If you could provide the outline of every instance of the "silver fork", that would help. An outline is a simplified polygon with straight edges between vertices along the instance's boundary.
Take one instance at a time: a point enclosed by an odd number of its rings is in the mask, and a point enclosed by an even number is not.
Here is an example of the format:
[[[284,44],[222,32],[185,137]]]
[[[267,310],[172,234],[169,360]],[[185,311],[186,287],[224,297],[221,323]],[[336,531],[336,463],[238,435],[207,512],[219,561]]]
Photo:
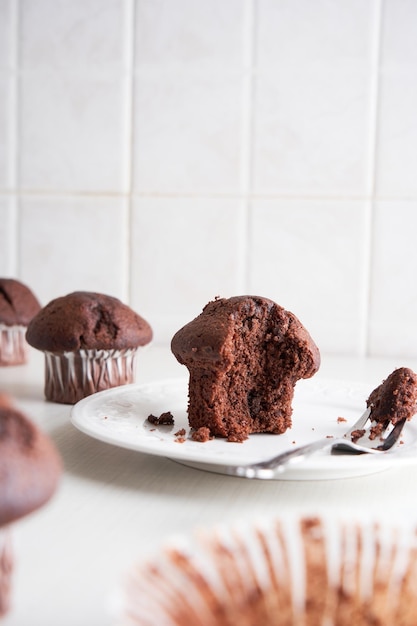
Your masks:
[[[228,467],[228,473],[241,477],[250,478],[272,479],[279,473],[283,472],[289,464],[300,461],[318,451],[331,448],[331,451],[359,454],[368,453],[384,453],[391,449],[398,441],[406,421],[404,418],[393,426],[388,423],[375,437],[372,430],[377,424],[371,420],[371,408],[368,408],[348,431],[340,438],[327,437],[282,453],[268,460],[252,464]],[[369,419],[370,426],[365,427]]]

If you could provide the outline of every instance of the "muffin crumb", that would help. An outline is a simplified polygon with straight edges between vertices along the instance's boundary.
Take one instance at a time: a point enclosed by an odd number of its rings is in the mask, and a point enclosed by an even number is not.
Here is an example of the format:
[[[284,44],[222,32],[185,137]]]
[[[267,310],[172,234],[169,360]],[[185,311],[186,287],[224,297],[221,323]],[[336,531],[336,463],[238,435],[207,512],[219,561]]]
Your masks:
[[[351,439],[353,443],[356,443],[365,433],[366,432],[365,429],[357,429],[351,433]]]
[[[174,425],[174,418],[171,412],[169,411],[168,411],[163,413],[158,417],[152,414],[149,415],[147,419],[150,423],[157,426],[162,425]]]
[[[211,436],[210,429],[207,427],[201,427],[192,432],[191,439],[194,441],[204,443],[214,438]]]
[[[183,427],[182,429],[178,430],[175,434],[176,439],[175,440],[176,443],[182,443],[186,442],[186,431]]]

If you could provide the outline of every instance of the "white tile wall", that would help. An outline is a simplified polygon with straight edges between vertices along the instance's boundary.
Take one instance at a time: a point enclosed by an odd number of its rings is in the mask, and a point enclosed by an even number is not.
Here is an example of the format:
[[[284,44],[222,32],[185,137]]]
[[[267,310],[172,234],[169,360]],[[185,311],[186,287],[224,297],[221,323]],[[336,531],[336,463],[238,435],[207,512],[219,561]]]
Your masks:
[[[385,354],[385,345],[396,346],[397,354],[412,355],[417,354],[417,335],[415,331],[417,304],[417,292],[415,288],[415,225],[417,210],[417,201],[396,201],[378,201],[376,205],[374,239],[374,250],[372,268],[372,285],[369,324],[370,349],[373,354]]]
[[[42,68],[66,70],[72,71],[76,69],[83,72],[98,68],[116,71],[120,70],[124,59],[125,19],[128,3],[117,0],[25,0],[20,0],[20,30],[19,37],[21,66],[25,70],[34,70]]]
[[[3,71],[12,67],[13,63],[13,44],[12,42],[14,37],[13,28],[14,27],[13,20],[14,13],[13,12],[13,0],[3,0],[0,3],[0,71]]]
[[[4,276],[12,276],[16,273],[16,269],[14,260],[15,256],[16,235],[15,226],[15,210],[14,199],[7,195],[0,195],[0,239],[1,243],[0,248],[0,262],[1,274]]]
[[[174,194],[193,193],[197,194],[220,193],[239,193],[240,175],[240,130],[242,125],[240,106],[241,82],[237,76],[198,75],[194,77],[156,73],[136,76],[135,87],[133,175],[134,192],[149,194],[159,193]]]
[[[12,180],[15,163],[13,156],[13,151],[14,129],[12,120],[13,116],[12,86],[13,80],[8,73],[0,71],[0,135],[1,139],[0,146],[0,189],[4,190],[10,188],[14,181]]]
[[[403,198],[417,196],[416,156],[417,134],[416,112],[417,108],[417,71],[411,70],[405,71],[387,71],[382,74],[381,85],[381,100],[380,111],[381,129],[379,139],[379,148],[377,160],[377,187],[378,195]]]
[[[270,297],[297,313],[324,352],[417,357],[416,229],[417,225],[417,0],[210,0],[1,0],[0,5],[0,275],[15,275],[30,284],[43,302],[74,289],[93,289],[121,297],[149,319],[155,330],[155,342],[167,344],[177,328],[197,314],[211,297],[249,292]]]
[[[417,19],[417,3],[413,0],[384,0],[385,17],[382,26],[383,45],[381,51],[381,56],[384,67],[388,67],[399,70],[406,67],[415,69],[417,61],[417,40],[415,34],[415,26]]]
[[[368,145],[370,131],[369,110],[369,90],[366,76],[360,72],[354,74],[315,70],[310,73],[306,71],[286,72],[260,76],[256,83],[253,153],[254,191],[259,194],[290,195],[337,195],[342,197],[366,194],[369,174]]]
[[[359,70],[369,64],[372,47],[372,21],[378,0],[339,0],[333,3],[326,0],[315,0],[311,2],[304,0],[257,0],[257,31],[258,41],[257,58],[259,71],[269,70],[275,72],[302,71],[323,68],[342,71],[351,70]]]
[[[154,323],[159,341],[168,342],[176,330],[200,313],[202,306],[217,295],[228,296],[235,295],[237,286],[242,282],[240,277],[243,262],[240,245],[243,227],[240,203],[236,198],[175,197],[169,198],[134,198],[131,233],[132,237],[132,266],[131,300],[133,307]]]
[[[102,192],[125,192],[124,151],[125,146],[123,113],[123,77],[78,73],[44,72],[23,72],[20,82],[20,110],[19,123],[20,137],[19,168],[20,184],[25,191]]]
[[[18,243],[19,253],[19,267],[28,285],[36,285],[36,292],[41,302],[45,304],[58,294],[63,294],[79,289],[97,291],[110,294],[125,300],[127,299],[127,256],[128,244],[126,235],[127,227],[127,204],[125,198],[116,196],[57,196],[52,195],[22,195],[20,202],[20,226]]]
[[[335,345],[344,353],[359,353],[361,349],[362,334],[358,332],[365,320],[367,273],[364,269],[367,261],[366,244],[368,207],[364,201],[354,201],[273,199],[263,200],[253,201],[250,255],[249,292],[254,293],[268,293],[273,300],[285,303],[290,310],[296,311],[301,321],[307,326],[323,351],[332,351]]]
[[[135,67],[139,68],[165,72],[174,70],[197,70],[202,71],[212,69],[222,72],[226,70],[241,70],[241,51],[243,40],[243,24],[246,2],[241,0],[212,0],[205,2],[198,0],[182,0],[175,2],[152,0],[137,0],[136,7]]]

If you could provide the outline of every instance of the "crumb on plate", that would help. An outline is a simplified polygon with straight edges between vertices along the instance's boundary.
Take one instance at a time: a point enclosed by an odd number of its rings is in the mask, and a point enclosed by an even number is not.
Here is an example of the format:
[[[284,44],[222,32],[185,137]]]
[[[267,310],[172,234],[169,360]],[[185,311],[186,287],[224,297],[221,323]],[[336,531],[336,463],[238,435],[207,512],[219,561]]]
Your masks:
[[[192,432],[191,439],[194,441],[203,443],[208,441],[213,438],[210,433],[210,431],[208,427],[201,427]]]
[[[147,419],[151,424],[156,425],[173,425],[174,423],[174,419],[172,413],[169,411],[163,413],[158,417],[152,414],[149,415]]]
[[[186,430],[183,428],[179,430],[174,434],[176,438],[175,441],[177,443],[184,443],[186,440]]]

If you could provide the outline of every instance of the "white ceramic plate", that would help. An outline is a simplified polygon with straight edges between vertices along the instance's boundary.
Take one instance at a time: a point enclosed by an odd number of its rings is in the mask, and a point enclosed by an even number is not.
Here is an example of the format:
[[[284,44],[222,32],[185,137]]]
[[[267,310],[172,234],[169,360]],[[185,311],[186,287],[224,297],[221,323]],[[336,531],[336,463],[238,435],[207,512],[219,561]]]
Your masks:
[[[290,448],[327,436],[340,436],[358,418],[365,408],[365,402],[370,390],[362,385],[334,380],[304,380],[297,383],[293,404],[293,427],[283,435],[261,434],[252,435],[242,443],[231,443],[219,438],[203,443],[195,442],[188,438],[189,430],[186,410],[188,393],[187,380],[177,379],[158,381],[141,385],[135,384],[118,387],[94,394],[78,402],[72,409],[71,421],[81,431],[101,441],[142,452],[167,457],[186,465],[212,472],[225,473],[225,465],[238,465],[267,459]],[[382,455],[332,455],[328,452],[317,453],[304,461],[292,465],[276,478],[283,479],[329,479],[363,475],[387,469],[394,464],[411,464],[417,462],[417,424],[411,422],[406,426],[401,444],[394,450]],[[169,410],[174,417],[175,426],[153,426],[146,418],[151,414],[157,416]],[[185,440],[175,434],[182,429],[186,430]]]

